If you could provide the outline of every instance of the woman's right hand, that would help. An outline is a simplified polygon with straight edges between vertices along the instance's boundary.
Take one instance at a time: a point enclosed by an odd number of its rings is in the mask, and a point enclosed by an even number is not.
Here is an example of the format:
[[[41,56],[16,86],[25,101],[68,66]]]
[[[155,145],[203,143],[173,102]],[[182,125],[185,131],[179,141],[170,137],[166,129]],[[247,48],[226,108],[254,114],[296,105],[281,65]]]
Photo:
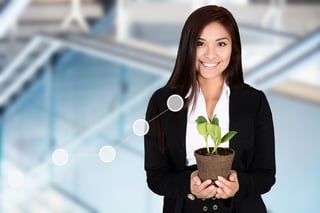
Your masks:
[[[213,185],[211,180],[207,180],[202,182],[199,176],[198,175],[198,171],[195,171],[191,173],[190,180],[190,190],[192,194],[198,198],[203,199],[208,199],[214,197],[215,197],[217,188]]]

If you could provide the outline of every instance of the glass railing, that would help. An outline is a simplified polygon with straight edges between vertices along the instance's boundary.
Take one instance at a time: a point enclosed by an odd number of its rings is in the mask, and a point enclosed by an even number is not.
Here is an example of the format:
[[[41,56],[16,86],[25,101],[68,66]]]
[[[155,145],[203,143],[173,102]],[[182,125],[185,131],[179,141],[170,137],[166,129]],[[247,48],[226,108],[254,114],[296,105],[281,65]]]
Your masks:
[[[13,101],[2,116],[2,190],[1,195],[5,200],[6,208],[36,209],[45,204],[48,209],[55,208],[60,208],[62,212],[68,212],[73,205],[85,212],[102,212],[106,211],[117,212],[125,212],[132,208],[140,212],[155,212],[162,207],[158,197],[152,194],[146,187],[143,165],[143,138],[134,135],[132,131],[132,125],[136,119],[143,118],[149,98],[154,90],[162,86],[168,78],[169,70],[173,63],[170,57],[163,56],[110,41],[102,42],[91,38],[75,37],[56,38],[40,36],[34,39],[47,42],[50,50],[42,60],[42,75],[38,75],[30,86],[25,89],[22,95]],[[53,191],[62,201],[52,202],[52,195],[46,198],[38,199],[43,191]],[[73,51],[68,55],[69,60],[59,65],[59,56],[69,49]],[[123,196],[132,197],[126,205],[122,205]],[[54,161],[57,149],[67,155],[56,156],[58,161]],[[58,186],[64,192],[52,190],[52,185]],[[28,70],[32,73],[39,67],[31,66]],[[125,196],[119,192],[119,188],[126,189]],[[56,48],[52,49],[50,44],[54,44]],[[30,45],[34,45],[34,41],[30,41]],[[34,61],[40,61],[38,56]]]
[[[140,53],[126,47],[126,55],[109,55],[114,51],[110,42],[105,52],[92,48],[93,44],[91,39],[85,47],[85,39],[81,39],[81,43],[42,37],[38,38],[57,44],[61,48],[52,52],[50,57],[43,63],[42,74],[35,78],[32,84],[24,90],[22,95],[10,104],[3,115],[2,120],[2,165],[11,164],[2,168],[2,187],[1,196],[6,204],[6,210],[15,207],[33,212],[45,203],[48,209],[62,209],[58,212],[80,212],[70,210],[66,203],[75,203],[79,206],[91,206],[99,212],[126,212],[129,206],[139,212],[152,212],[154,208],[148,208],[156,198],[146,187],[143,165],[143,138],[132,133],[132,125],[136,119],[143,118],[148,100],[155,89],[163,85],[167,79],[168,73],[161,71],[160,57],[152,58],[152,54],[148,54],[143,63],[129,54],[136,55]],[[70,61],[57,68],[51,63],[62,51],[73,50]],[[52,202],[54,196],[45,197],[40,199],[42,191],[52,191],[53,184],[63,189],[68,196],[55,191],[63,201]],[[56,149],[65,150],[68,154],[68,163],[62,167],[55,163],[53,154]],[[100,152],[103,147],[111,147],[116,153],[116,158],[109,162],[102,161]],[[135,198],[128,201],[127,205],[122,204],[123,196]],[[119,193],[119,183],[122,189],[127,189],[124,194]],[[151,65],[146,60],[157,63],[153,70]],[[95,212],[84,208],[81,212]],[[3,196],[9,194],[13,196]]]

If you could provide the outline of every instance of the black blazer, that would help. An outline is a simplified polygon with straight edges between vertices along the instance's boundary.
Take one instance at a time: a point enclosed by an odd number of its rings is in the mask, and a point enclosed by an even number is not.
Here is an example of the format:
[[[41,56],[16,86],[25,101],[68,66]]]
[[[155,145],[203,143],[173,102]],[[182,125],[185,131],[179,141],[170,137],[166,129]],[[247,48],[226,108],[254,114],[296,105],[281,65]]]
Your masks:
[[[262,213],[266,212],[266,208],[261,198],[261,194],[268,192],[275,182],[275,158],[274,135],[272,116],[266,97],[263,92],[250,87],[239,89],[231,89],[229,107],[230,130],[234,130],[239,133],[230,141],[230,147],[235,150],[235,157],[232,168],[237,171],[238,175],[240,189],[234,197],[223,201],[231,206],[232,212],[243,213],[253,212],[258,213]],[[181,213],[184,200],[190,191],[190,178],[191,170],[186,169],[186,131],[187,109],[185,108],[178,112],[173,112],[167,109],[167,100],[170,95],[175,94],[172,90],[161,88],[154,93],[150,100],[146,115],[146,119],[149,123],[150,128],[148,133],[145,137],[145,167],[148,186],[155,193],[164,197],[163,213]],[[159,125],[161,125],[165,146],[163,150],[159,144]]]

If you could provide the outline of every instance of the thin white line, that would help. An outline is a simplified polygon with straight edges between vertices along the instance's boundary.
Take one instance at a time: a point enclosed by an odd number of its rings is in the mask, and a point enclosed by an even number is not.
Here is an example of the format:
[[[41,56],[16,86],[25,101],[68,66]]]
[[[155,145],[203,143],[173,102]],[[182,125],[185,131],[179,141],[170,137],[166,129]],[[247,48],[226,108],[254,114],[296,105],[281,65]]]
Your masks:
[[[165,111],[161,112],[161,113],[150,120],[148,122],[150,123],[151,122],[165,113],[170,109],[166,109]]]

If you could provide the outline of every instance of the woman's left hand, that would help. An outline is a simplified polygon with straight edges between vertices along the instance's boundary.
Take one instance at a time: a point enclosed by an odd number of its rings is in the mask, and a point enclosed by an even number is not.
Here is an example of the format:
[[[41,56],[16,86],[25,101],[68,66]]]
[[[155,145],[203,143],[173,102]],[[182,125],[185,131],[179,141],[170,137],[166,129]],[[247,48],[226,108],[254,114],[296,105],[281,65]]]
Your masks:
[[[225,199],[230,198],[235,196],[239,189],[239,184],[236,171],[232,170],[230,175],[229,176],[228,180],[224,178],[219,176],[215,183],[218,187],[215,197],[219,199]]]

